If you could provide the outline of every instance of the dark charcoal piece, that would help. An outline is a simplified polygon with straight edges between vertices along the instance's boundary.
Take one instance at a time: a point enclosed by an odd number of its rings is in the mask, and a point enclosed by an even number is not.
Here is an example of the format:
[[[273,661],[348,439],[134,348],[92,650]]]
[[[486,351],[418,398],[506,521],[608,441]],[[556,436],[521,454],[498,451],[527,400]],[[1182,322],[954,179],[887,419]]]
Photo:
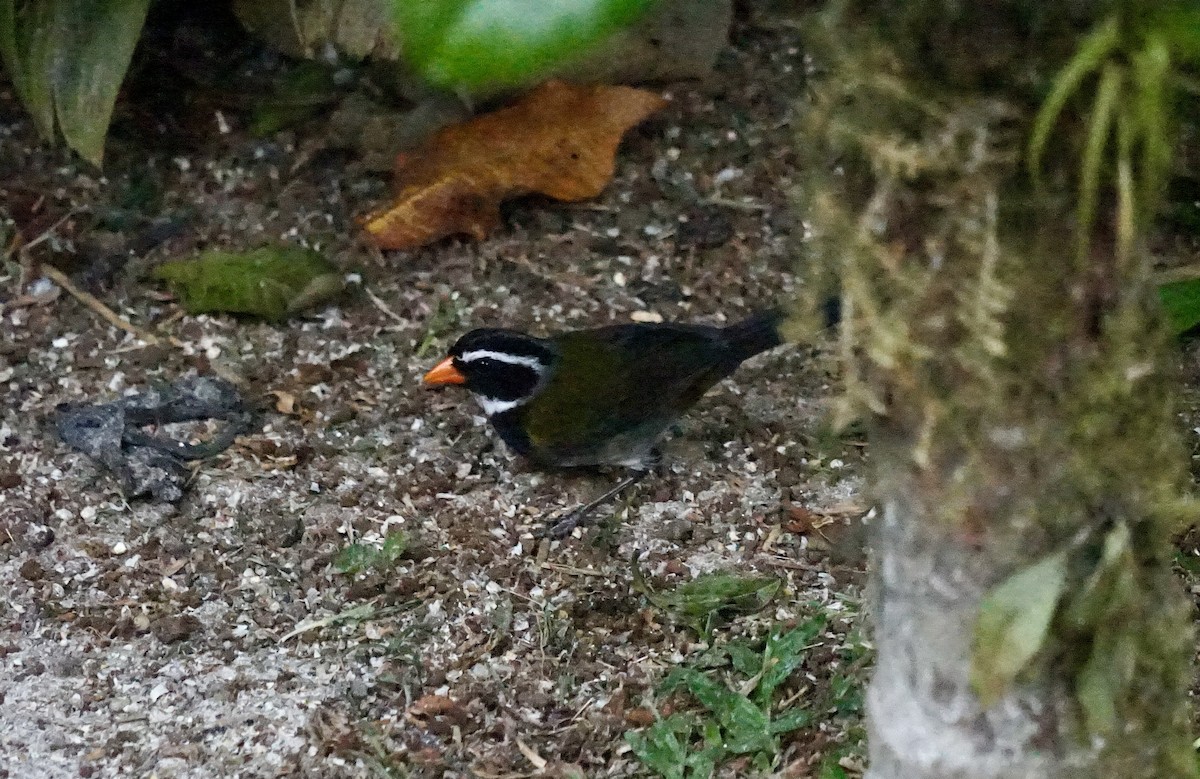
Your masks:
[[[159,501],[176,502],[182,498],[190,472],[184,462],[216,456],[237,438],[255,427],[255,415],[247,409],[234,385],[220,379],[205,377],[183,379],[170,386],[153,388],[147,392],[104,404],[62,404],[56,410],[55,426],[59,438],[68,445],[100,462],[116,476],[126,497],[134,497],[149,494]],[[140,428],[207,419],[225,420],[225,426],[207,442],[194,444],[150,434]]]

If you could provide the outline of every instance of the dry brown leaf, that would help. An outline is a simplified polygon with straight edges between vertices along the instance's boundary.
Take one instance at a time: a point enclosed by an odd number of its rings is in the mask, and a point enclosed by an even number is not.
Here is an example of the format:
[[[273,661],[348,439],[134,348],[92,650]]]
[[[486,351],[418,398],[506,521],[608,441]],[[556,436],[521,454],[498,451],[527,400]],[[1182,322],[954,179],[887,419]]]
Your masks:
[[[481,240],[500,223],[499,203],[506,198],[535,193],[566,201],[578,201],[597,196],[614,174],[616,150],[625,132],[667,104],[657,93],[628,87],[599,85],[581,86],[551,80],[534,89],[514,105],[440,130],[421,150],[397,157],[397,195],[394,204],[364,218],[366,232],[381,249],[411,249],[453,234],[464,233]]]
[[[298,416],[302,413],[302,409],[295,396],[291,393],[284,390],[274,390],[266,392],[269,395],[275,397],[275,410],[279,413],[291,416]]]
[[[797,504],[793,504],[786,507],[787,518],[783,526],[788,533],[806,534],[828,522],[827,518],[820,515],[803,506]]]
[[[643,707],[632,709],[627,711],[624,718],[627,724],[636,727],[648,727],[653,724],[657,719],[655,713],[648,708]]]
[[[815,551],[826,551],[842,543],[848,536],[852,525],[847,515],[830,511],[814,512],[805,507],[793,504],[787,508],[787,519],[783,524],[782,529],[787,532],[807,536],[809,548]]]
[[[467,719],[467,712],[459,703],[448,697],[430,694],[420,698],[406,711],[409,717],[418,719],[427,717],[446,716],[453,720],[458,721]]]

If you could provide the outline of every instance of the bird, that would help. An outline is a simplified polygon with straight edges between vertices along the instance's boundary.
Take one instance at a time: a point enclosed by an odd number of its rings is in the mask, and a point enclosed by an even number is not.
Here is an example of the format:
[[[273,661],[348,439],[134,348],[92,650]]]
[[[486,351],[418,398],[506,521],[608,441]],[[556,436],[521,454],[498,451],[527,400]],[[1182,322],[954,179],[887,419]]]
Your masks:
[[[617,324],[538,337],[514,329],[476,328],[458,338],[445,357],[423,376],[423,384],[431,387],[460,386],[472,394],[500,439],[513,451],[541,468],[625,467],[629,474],[617,485],[548,526],[544,535],[562,539],[587,519],[597,507],[611,501],[658,466],[663,461],[659,444],[672,425],[718,382],[732,374],[747,359],[781,344],[782,310],[770,308],[729,326],[669,322]]]

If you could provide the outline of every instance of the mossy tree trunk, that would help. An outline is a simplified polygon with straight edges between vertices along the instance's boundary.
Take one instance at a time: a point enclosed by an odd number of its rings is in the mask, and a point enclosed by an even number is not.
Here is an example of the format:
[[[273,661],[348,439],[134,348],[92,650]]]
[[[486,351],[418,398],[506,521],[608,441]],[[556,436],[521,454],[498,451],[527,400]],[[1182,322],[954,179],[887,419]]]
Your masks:
[[[1045,159],[1043,183],[1036,187],[1026,166],[1028,138],[1048,81],[1112,4],[1044,4],[1014,0],[967,3],[838,2],[812,22],[810,41],[816,71],[809,119],[801,131],[801,205],[811,237],[812,267],[828,269],[842,291],[847,415],[869,420],[878,515],[874,525],[877,665],[868,695],[871,778],[882,779],[1195,776],[1187,699],[1193,650],[1190,608],[1171,570],[1173,532],[1185,510],[1186,459],[1173,419],[1170,370],[1145,251],[1121,232],[1116,195],[1100,194],[1093,227],[1077,233],[1079,172],[1090,103],[1070,100]]]

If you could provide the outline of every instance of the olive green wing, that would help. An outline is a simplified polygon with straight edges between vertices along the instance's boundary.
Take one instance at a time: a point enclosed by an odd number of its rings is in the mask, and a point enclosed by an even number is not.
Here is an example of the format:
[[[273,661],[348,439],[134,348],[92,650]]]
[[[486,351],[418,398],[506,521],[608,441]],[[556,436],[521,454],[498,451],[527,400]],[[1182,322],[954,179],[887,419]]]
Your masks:
[[[735,369],[738,363],[718,328],[686,325],[624,325],[566,334],[555,340],[560,354],[556,370],[526,417],[526,430],[535,447],[552,447],[559,450],[579,450],[597,446],[614,437],[643,433],[655,436],[696,402],[712,386]]]

